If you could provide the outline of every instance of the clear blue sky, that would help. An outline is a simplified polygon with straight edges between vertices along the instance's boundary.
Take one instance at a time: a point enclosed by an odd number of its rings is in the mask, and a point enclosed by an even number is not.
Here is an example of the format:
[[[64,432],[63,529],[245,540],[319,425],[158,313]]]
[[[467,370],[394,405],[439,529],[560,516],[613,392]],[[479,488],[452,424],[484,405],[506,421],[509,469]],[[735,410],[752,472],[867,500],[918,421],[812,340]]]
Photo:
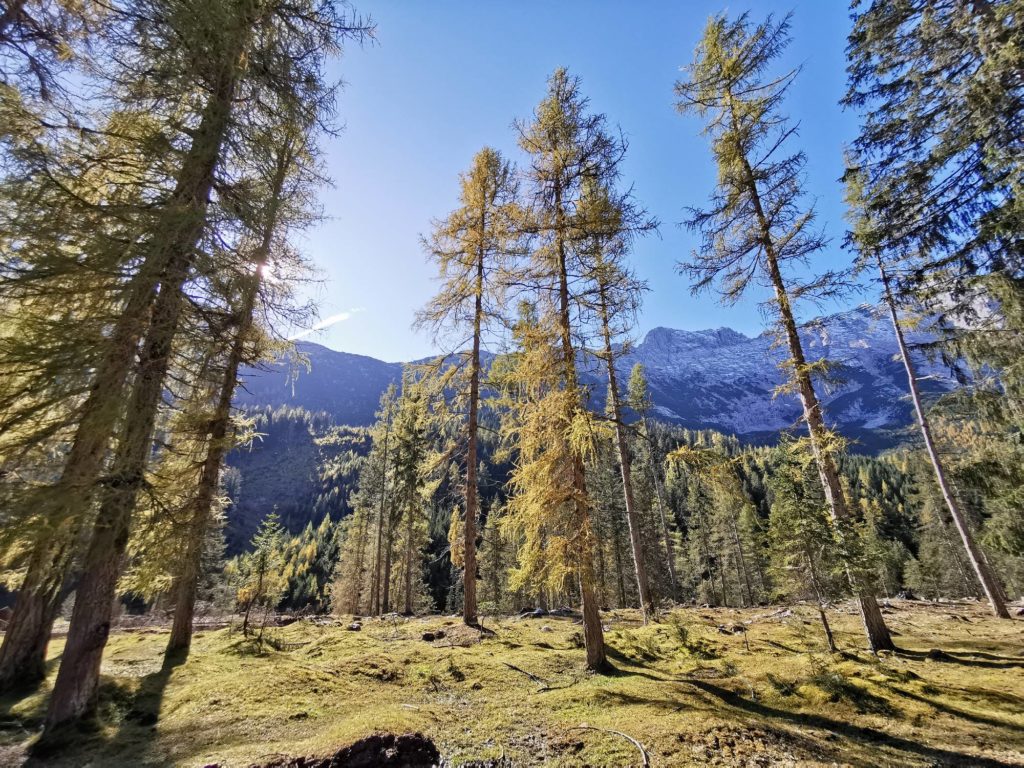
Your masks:
[[[765,327],[754,299],[733,307],[720,306],[713,295],[690,296],[687,280],[676,273],[675,264],[692,250],[696,237],[678,226],[685,206],[703,204],[712,188],[715,170],[698,122],[675,112],[672,86],[691,55],[708,16],[724,9],[734,13],[749,9],[754,17],[794,10],[793,42],[779,68],[802,63],[804,70],[791,92],[787,112],[801,123],[799,142],[808,155],[808,188],[818,201],[819,220],[834,239],[822,262],[842,261],[842,150],[854,135],[857,120],[837,106],[845,85],[844,50],[849,21],[845,0],[805,0],[788,3],[752,1],[739,5],[700,1],[621,3],[606,1],[517,2],[357,0],[357,9],[377,22],[377,43],[348,49],[337,67],[346,84],[338,107],[345,131],[327,146],[328,169],[335,185],[321,197],[328,218],[303,244],[321,271],[321,283],[312,292],[323,318],[348,317],[306,337],[329,347],[392,361],[415,359],[433,351],[430,339],[410,329],[414,312],[434,292],[433,271],[419,247],[419,234],[428,232],[431,219],[443,216],[457,203],[457,177],[480,147],[489,144],[518,159],[512,119],[527,116],[545,93],[546,77],[559,65],[578,75],[594,109],[622,128],[630,143],[622,181],[634,184],[636,197],[662,222],[661,235],[639,243],[633,252],[636,270],[651,285],[636,334],[638,338],[654,326],[694,329],[728,326],[752,335]]]

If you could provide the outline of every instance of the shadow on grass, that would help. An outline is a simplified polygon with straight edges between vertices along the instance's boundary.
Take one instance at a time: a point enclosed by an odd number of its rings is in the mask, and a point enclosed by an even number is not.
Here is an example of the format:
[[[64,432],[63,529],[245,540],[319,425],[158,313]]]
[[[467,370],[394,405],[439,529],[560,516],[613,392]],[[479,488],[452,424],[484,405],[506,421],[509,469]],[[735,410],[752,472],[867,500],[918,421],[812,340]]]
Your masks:
[[[1024,657],[1002,656],[984,652],[958,651],[948,651],[931,650],[926,652],[900,649],[897,654],[920,661],[927,660],[943,663],[957,664],[967,666],[996,669],[1024,668]]]
[[[732,691],[702,680],[685,680],[684,682],[720,700],[729,706],[760,718],[787,722],[795,726],[817,728],[868,746],[885,746],[929,760],[940,765],[967,766],[982,768],[1009,768],[1012,764],[998,760],[931,746],[893,735],[875,729],[842,722],[819,715],[791,712],[774,708],[745,698]],[[877,765],[877,759],[870,764]]]
[[[1020,728],[1017,724],[993,717],[968,711],[929,697],[890,685],[889,690],[900,696],[922,703],[946,714],[974,722],[999,728],[1015,729]]]
[[[69,761],[84,750],[101,752],[108,759],[119,764],[142,764],[149,758],[148,749],[152,742],[166,688],[175,669],[187,660],[187,651],[165,656],[160,669],[143,677],[136,689],[130,690],[118,682],[108,680],[100,684],[95,714],[78,722],[64,726],[32,745],[26,768],[41,768],[56,760]],[[103,735],[104,726],[117,722],[117,730],[109,737]]]

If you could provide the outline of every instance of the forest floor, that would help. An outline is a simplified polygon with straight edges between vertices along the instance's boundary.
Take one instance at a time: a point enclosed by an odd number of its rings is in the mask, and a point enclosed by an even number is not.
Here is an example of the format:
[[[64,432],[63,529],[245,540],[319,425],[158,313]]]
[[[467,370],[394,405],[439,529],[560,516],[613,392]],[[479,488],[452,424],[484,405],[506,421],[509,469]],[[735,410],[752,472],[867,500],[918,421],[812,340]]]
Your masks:
[[[245,766],[289,755],[327,755],[373,732],[420,732],[432,738],[450,766],[480,761],[490,765],[615,766],[642,765],[640,751],[623,733],[642,744],[654,766],[718,765],[731,766],[1024,766],[1024,620],[996,621],[980,602],[892,602],[883,609],[902,652],[875,657],[866,651],[854,606],[844,603],[830,612],[841,654],[828,655],[814,608],[678,609],[643,627],[636,611],[605,612],[606,637],[615,671],[607,675],[584,674],[579,628],[570,617],[484,619],[485,634],[466,628],[454,617],[366,620],[361,631],[347,631],[347,619],[326,625],[308,619],[266,632],[271,644],[258,649],[230,628],[198,633],[187,662],[163,666],[164,629],[115,633],[106,651],[100,712],[92,727],[76,731],[65,749],[44,759],[26,757],[38,732],[51,679],[27,699],[0,699],[0,765],[93,766]],[[51,650],[54,668],[64,641],[55,638]],[[445,636],[428,642],[422,635],[439,630]]]

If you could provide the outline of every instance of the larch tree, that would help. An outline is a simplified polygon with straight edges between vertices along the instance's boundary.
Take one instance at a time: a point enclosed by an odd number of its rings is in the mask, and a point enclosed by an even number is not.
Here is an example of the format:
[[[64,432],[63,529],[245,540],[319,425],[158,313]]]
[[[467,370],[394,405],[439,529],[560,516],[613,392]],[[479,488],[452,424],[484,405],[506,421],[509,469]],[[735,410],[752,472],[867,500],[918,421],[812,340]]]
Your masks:
[[[29,523],[18,546],[27,546],[17,600],[0,649],[0,688],[42,680],[46,645],[82,527],[92,512],[90,479],[100,472],[119,413],[122,391],[139,331],[125,318],[144,278],[131,254],[155,212],[149,198],[169,171],[164,152],[152,151],[163,144],[164,126],[141,111],[125,109],[109,116],[96,131],[80,131],[78,136],[35,132],[7,144],[10,175],[4,179],[5,204],[0,232],[11,258],[5,259],[0,275],[0,294],[9,313],[0,342],[0,433],[0,448],[9,469],[33,454],[24,449],[43,445],[61,449],[44,474],[36,474],[32,483],[20,483],[19,498],[7,507],[6,535],[18,532],[17,518]]]
[[[267,276],[275,280],[302,269],[302,261],[288,245],[287,234],[311,220],[309,185],[319,180],[319,175],[304,165],[304,137],[291,135],[285,130],[278,146],[263,147],[254,184],[262,187],[261,200],[251,207],[258,218],[241,238],[242,271],[229,285],[228,337],[209,400],[210,411],[205,425],[206,447],[194,495],[190,502],[181,551],[172,586],[174,614],[167,650],[169,655],[187,653],[191,643],[193,617],[205,542],[214,519],[222,466],[227,452],[235,444],[232,420],[232,404],[242,363],[256,363],[261,358],[261,330],[258,326],[257,311],[263,317],[272,317],[274,298],[271,291],[261,289]]]
[[[996,617],[1011,619],[997,577],[977,541],[958,499],[933,436],[931,424],[922,399],[917,372],[906,338],[897,295],[894,285],[897,280],[892,273],[907,266],[885,258],[880,241],[880,236],[863,198],[864,190],[861,174],[847,173],[848,197],[852,226],[851,241],[859,251],[858,266],[861,270],[872,269],[877,271],[882,299],[890,319],[907,380],[908,388],[923,443],[936,481],[947,509],[959,535],[971,566]]]
[[[1020,475],[1011,468],[1021,465],[1018,436],[1024,421],[1024,370],[1021,340],[1024,329],[1024,185],[1024,132],[1024,27],[1020,0],[959,0],[947,2],[914,1],[901,3],[853,3],[853,25],[848,40],[848,89],[843,104],[858,111],[862,124],[849,152],[847,179],[855,190],[858,227],[848,241],[861,251],[861,258],[888,273],[880,279],[897,308],[914,307],[930,316],[929,330],[937,333],[949,363],[973,367],[953,401],[954,410],[992,434],[981,454],[1003,452],[1002,468],[989,465],[985,510],[994,530],[1019,528]],[[927,421],[918,420],[935,473],[974,570],[997,616],[1006,616],[1000,586],[964,518],[949,477],[962,462],[970,476],[971,451],[961,451],[962,458],[942,468]],[[1000,536],[991,537],[1000,548],[1008,541]]]
[[[517,225],[521,218],[517,201],[518,188],[514,168],[495,149],[483,148],[474,158],[470,170],[461,177],[460,206],[444,219],[434,223],[434,231],[424,241],[425,249],[437,265],[441,284],[438,293],[418,315],[417,325],[433,329],[436,338],[444,337],[455,341],[459,368],[467,369],[464,385],[458,386],[456,398],[467,410],[464,445],[465,459],[464,517],[462,526],[463,620],[468,625],[477,625],[477,546],[479,513],[478,466],[479,462],[478,439],[482,384],[485,375],[482,354],[485,337],[503,323],[504,284],[512,264],[520,250],[521,236]],[[467,342],[470,348],[468,352],[460,351]]]
[[[97,372],[93,391],[103,401],[94,425],[82,421],[61,482],[88,492],[96,485],[105,446],[115,432],[110,416],[123,412],[123,422],[85,555],[67,642],[46,718],[46,733],[87,713],[94,706],[100,663],[108,634],[112,606],[135,503],[143,486],[156,418],[185,299],[183,290],[196,263],[196,254],[212,233],[211,195],[216,185],[228,190],[230,157],[245,157],[252,130],[262,122],[303,118],[314,125],[329,113],[331,87],[324,82],[323,67],[345,35],[366,33],[365,26],[351,25],[328,4],[313,0],[299,8],[286,3],[231,0],[205,4],[200,13],[173,0],[156,0],[124,11],[117,32],[123,68],[130,61],[146,74],[137,78],[120,69],[115,76],[116,90],[159,109],[179,104],[184,86],[199,97],[194,124],[187,127],[187,141],[173,188],[139,247],[138,287],[129,296],[122,321],[112,330],[109,356]],[[120,395],[130,372],[133,380],[127,398]],[[194,69],[181,66],[186,57]]]
[[[575,248],[585,292],[581,304],[592,313],[597,328],[598,344],[593,352],[604,364],[607,380],[606,409],[614,431],[614,440],[619,466],[626,518],[642,616],[645,623],[653,617],[655,610],[647,569],[639,510],[636,505],[628,426],[625,422],[624,399],[616,368],[616,361],[628,347],[622,342],[635,322],[645,284],[636,277],[627,261],[630,243],[636,237],[656,229],[658,223],[636,204],[629,193],[619,194],[592,177],[585,181],[576,211],[580,240]]]
[[[866,636],[873,652],[895,648],[875,598],[852,561],[854,543],[846,533],[854,517],[836,465],[836,440],[826,425],[813,377],[824,370],[822,363],[807,360],[793,303],[803,298],[826,298],[841,281],[829,272],[802,280],[793,267],[808,263],[826,245],[822,235],[814,227],[814,209],[803,201],[801,173],[806,161],[803,152],[784,153],[796,130],[781,114],[782,103],[796,71],[773,77],[765,72],[788,42],[789,19],[752,25],[745,14],[732,21],[721,15],[710,19],[687,73],[688,79],[676,83],[679,111],[703,117],[718,169],[718,185],[707,209],[691,209],[687,225],[701,235],[702,246],[682,268],[695,279],[694,292],[718,284],[724,302],[735,302],[745,295],[752,282],[767,285],[774,295],[769,304],[790,356],[784,364],[791,388],[799,396],[815,459],[837,536],[844,537],[851,556],[849,565],[850,585],[858,600]]]
[[[559,68],[549,79],[547,94],[529,122],[517,122],[520,146],[529,160],[524,172],[526,212],[523,229],[535,237],[523,280],[535,293],[536,322],[521,327],[528,344],[518,363],[521,391],[526,394],[521,410],[519,460],[513,474],[514,495],[509,504],[510,518],[527,534],[519,555],[528,562],[540,556],[553,560],[549,583],[553,587],[571,577],[576,580],[582,604],[584,641],[588,668],[599,670],[608,665],[595,589],[594,536],[583,458],[591,451],[596,420],[587,410],[577,368],[577,354],[581,351],[580,272],[576,250],[587,236],[576,213],[588,181],[610,186],[617,178],[624,149],[623,141],[609,132],[604,115],[589,112],[588,100],[581,94],[578,80]]]

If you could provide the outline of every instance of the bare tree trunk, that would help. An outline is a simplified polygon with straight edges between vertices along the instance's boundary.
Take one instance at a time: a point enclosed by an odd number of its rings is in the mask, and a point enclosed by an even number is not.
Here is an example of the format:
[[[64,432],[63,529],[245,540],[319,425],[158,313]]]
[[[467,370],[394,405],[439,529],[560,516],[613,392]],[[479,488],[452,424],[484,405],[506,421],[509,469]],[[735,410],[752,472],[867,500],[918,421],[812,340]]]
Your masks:
[[[203,551],[211,520],[211,513],[220,482],[220,473],[229,444],[232,402],[237,384],[238,373],[245,355],[246,339],[252,327],[253,315],[263,270],[268,260],[281,206],[281,194],[291,162],[291,146],[285,146],[277,158],[277,166],[272,183],[268,216],[262,236],[253,255],[253,272],[243,290],[242,301],[237,313],[237,326],[223,374],[214,413],[209,426],[210,436],[198,488],[193,502],[187,543],[173,587],[175,612],[167,649],[167,655],[188,653],[191,642],[195,605]]]
[[[595,535],[595,553],[596,587],[598,600],[600,605],[605,606],[609,605],[608,598],[608,590],[607,567],[605,549],[601,536]]]
[[[678,600],[680,596],[676,571],[675,556],[670,530],[666,513],[666,508],[661,480],[657,468],[653,442],[650,437],[648,422],[645,414],[643,418],[644,433],[648,441],[650,453],[650,468],[653,484],[655,489],[662,529],[666,561],[672,592],[673,599]]]
[[[406,514],[406,535],[404,565],[405,570],[404,577],[405,584],[404,605],[404,613],[411,616],[413,612],[412,594],[413,590],[413,574],[414,546],[413,539],[415,502],[414,494],[410,492]]]
[[[465,624],[472,626],[478,624],[477,609],[477,558],[476,547],[478,510],[478,481],[477,476],[478,454],[478,421],[480,370],[481,329],[483,314],[484,266],[485,257],[483,235],[486,230],[486,202],[481,205],[481,241],[476,266],[473,331],[468,427],[464,535],[464,559],[463,582],[464,589],[463,618]]]
[[[735,521],[735,519],[730,519],[731,530],[738,557],[738,575],[741,579],[740,583],[745,588],[747,605],[753,605],[753,599],[751,583],[746,565],[742,544]]]
[[[806,566],[807,566],[812,588],[815,596],[820,620],[822,624],[829,650],[832,653],[839,652],[826,614],[824,608],[825,597],[815,568],[813,559],[810,553],[805,549],[803,553]]]
[[[393,548],[394,546],[392,525],[389,519],[388,527],[388,531],[385,536],[385,547],[384,566],[382,586],[382,598],[381,613],[386,614],[390,612],[390,593],[392,568]]]
[[[613,552],[615,564],[616,584],[618,595],[618,602],[617,607],[622,608],[626,607],[627,601],[625,586],[624,564],[622,555],[621,536],[620,528],[617,520],[612,519],[612,538]]]
[[[384,519],[385,513],[386,499],[389,441],[391,426],[391,407],[390,402],[387,407],[382,463],[381,478],[380,501],[378,508],[376,544],[376,551],[374,561],[374,568],[371,586],[370,605],[371,613],[379,616],[382,612],[381,596],[382,556],[385,523]]]
[[[650,590],[639,521],[635,508],[635,501],[632,480],[632,465],[627,442],[613,354],[607,293],[607,287],[603,282],[604,278],[600,276],[599,293],[601,326],[604,347],[603,352],[607,370],[608,388],[608,397],[611,405],[616,437],[616,445],[621,475],[626,517],[642,615],[645,624],[654,616],[655,610]]]
[[[985,593],[995,617],[1010,619],[998,581],[982,551],[976,542],[948,480],[939,454],[934,444],[928,419],[922,404],[913,363],[910,357],[901,325],[899,321],[895,300],[891,289],[890,280],[879,255],[875,256],[884,291],[884,296],[906,373],[910,392],[922,437],[938,484],[947,507],[959,534],[972,567]]]
[[[596,671],[604,670],[608,666],[598,604],[594,593],[593,532],[583,462],[581,457],[573,450],[572,482],[574,517],[580,528],[577,547],[578,569],[587,668]],[[565,386],[572,393],[574,409],[579,409],[579,388],[571,327],[568,274],[564,236],[565,226],[561,187],[556,186],[554,205],[556,213],[556,244],[558,260],[558,308]],[[565,415],[571,421],[576,412],[570,412]]]
[[[832,653],[837,653],[838,649],[835,642],[834,636],[825,612],[823,604],[819,601],[817,605],[820,620],[822,624],[826,639],[829,651]]]
[[[151,247],[166,256],[158,260],[168,263],[161,279],[126,416],[125,430],[112,467],[112,478],[105,489],[85,559],[61,666],[56,680],[47,715],[44,736],[62,724],[85,715],[94,706],[101,659],[109,632],[112,609],[136,497],[144,482],[144,474],[151,447],[154,426],[183,300],[182,289],[194,256],[195,248],[206,226],[209,195],[231,113],[238,75],[237,63],[246,39],[245,21],[240,21],[237,56],[225,55],[226,66],[206,106],[165,218],[167,229],[154,239]]]

